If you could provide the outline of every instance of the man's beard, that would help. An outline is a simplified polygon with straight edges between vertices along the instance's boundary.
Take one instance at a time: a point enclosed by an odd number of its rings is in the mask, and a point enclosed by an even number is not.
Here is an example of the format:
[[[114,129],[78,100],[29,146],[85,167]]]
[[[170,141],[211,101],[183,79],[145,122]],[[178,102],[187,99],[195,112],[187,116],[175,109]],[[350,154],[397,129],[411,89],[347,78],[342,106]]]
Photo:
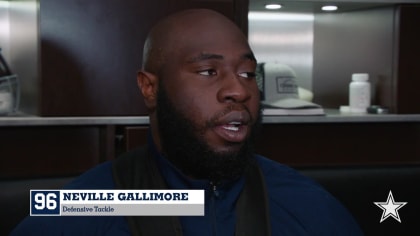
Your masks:
[[[237,151],[216,152],[208,145],[204,139],[203,134],[207,127],[211,125],[211,121],[205,122],[207,126],[203,127],[199,127],[190,119],[176,109],[172,104],[163,86],[159,86],[157,100],[157,118],[163,154],[166,158],[186,175],[198,179],[207,179],[211,181],[218,182],[222,180],[232,180],[241,176],[245,170],[254,160],[253,142],[257,131],[261,123],[261,116],[259,113],[257,119],[251,127],[251,134]],[[228,109],[222,113],[228,112],[229,108]]]

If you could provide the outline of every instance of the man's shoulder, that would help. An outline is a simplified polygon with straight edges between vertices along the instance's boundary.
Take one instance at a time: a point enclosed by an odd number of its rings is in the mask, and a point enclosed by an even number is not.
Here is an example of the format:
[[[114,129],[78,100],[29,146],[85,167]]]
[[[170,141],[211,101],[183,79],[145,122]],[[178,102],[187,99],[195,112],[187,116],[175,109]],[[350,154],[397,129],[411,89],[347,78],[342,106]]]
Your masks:
[[[267,190],[271,197],[272,195],[274,201],[280,204],[290,204],[299,201],[303,201],[308,202],[308,200],[327,203],[331,201],[335,202],[335,200],[323,187],[314,180],[302,174],[297,170],[288,166],[262,156],[257,156],[257,161],[265,180]]]
[[[116,160],[119,159],[128,161],[128,165],[134,165],[137,158],[145,154],[146,147],[140,147],[135,149],[125,152],[120,155],[114,160],[105,162],[98,165],[88,170],[84,173],[77,177],[64,188],[68,189],[113,189],[116,187],[115,180],[113,174],[113,166]]]
[[[67,189],[111,189],[115,188],[115,185],[112,173],[112,161],[107,161],[96,166],[77,177],[63,188]]]
[[[344,235],[361,235],[360,229],[348,211],[329,193],[319,184],[310,178],[300,174],[297,170],[262,156],[257,156],[257,161],[264,177],[269,198],[270,211],[274,231],[282,231],[281,225],[287,224],[290,230],[295,232],[295,234],[300,235],[302,230],[310,234],[323,235],[327,234]]]
[[[313,185],[317,185],[313,180],[301,174],[295,169],[291,167],[273,160],[269,159],[266,157],[260,155],[256,155],[256,160],[262,172],[263,176],[267,179],[274,181],[278,181],[282,182],[287,181],[295,181],[307,184]]]

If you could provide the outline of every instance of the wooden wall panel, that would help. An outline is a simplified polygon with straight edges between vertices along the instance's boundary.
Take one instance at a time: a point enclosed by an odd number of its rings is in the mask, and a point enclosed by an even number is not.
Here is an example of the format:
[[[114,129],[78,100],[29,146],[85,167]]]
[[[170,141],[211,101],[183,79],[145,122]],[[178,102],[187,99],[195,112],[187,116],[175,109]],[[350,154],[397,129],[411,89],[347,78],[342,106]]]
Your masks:
[[[420,52],[420,29],[418,26],[420,23],[420,5],[403,5],[398,8],[399,14],[399,31],[398,54],[398,72],[397,82],[394,85],[397,96],[397,113],[403,114],[420,113],[420,98],[419,94],[420,82],[420,62],[419,58]]]
[[[156,0],[152,1],[142,0],[132,0],[120,1],[116,0],[70,1],[42,0],[40,4],[40,31],[41,51],[40,116],[58,116],[147,115],[146,109],[136,83],[136,72],[141,68],[144,39],[151,26],[159,19],[168,14],[181,9],[202,7],[218,10],[227,15],[234,20],[241,19],[240,26],[246,27],[247,15],[247,1],[231,0],[216,1],[200,0]]]

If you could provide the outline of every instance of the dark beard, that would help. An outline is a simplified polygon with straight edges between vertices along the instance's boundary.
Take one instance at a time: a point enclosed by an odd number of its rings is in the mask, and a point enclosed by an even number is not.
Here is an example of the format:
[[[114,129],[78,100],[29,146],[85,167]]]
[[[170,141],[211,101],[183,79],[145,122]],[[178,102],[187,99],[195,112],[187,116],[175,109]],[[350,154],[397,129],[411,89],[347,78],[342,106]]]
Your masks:
[[[251,128],[251,134],[242,145],[238,151],[226,152],[215,152],[205,141],[202,135],[204,128],[196,127],[195,123],[176,110],[175,106],[172,105],[163,86],[159,86],[157,100],[157,117],[162,148],[164,156],[186,175],[198,179],[207,179],[216,182],[223,180],[232,180],[241,176],[245,170],[254,160],[253,140],[254,140],[256,131],[261,123],[261,115],[259,115],[257,120]]]

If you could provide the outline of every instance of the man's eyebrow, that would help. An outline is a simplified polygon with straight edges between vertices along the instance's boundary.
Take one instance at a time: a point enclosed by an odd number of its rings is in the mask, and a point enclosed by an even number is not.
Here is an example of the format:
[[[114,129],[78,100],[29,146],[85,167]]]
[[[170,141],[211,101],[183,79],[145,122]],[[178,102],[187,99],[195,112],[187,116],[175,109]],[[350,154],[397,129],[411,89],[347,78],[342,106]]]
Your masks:
[[[200,53],[198,56],[192,57],[187,60],[189,63],[193,63],[208,60],[214,59],[221,60],[225,58],[223,56],[218,54],[204,53]]]
[[[251,60],[255,62],[257,62],[255,55],[251,52],[247,53],[246,53],[242,56],[244,59],[248,59]]]

